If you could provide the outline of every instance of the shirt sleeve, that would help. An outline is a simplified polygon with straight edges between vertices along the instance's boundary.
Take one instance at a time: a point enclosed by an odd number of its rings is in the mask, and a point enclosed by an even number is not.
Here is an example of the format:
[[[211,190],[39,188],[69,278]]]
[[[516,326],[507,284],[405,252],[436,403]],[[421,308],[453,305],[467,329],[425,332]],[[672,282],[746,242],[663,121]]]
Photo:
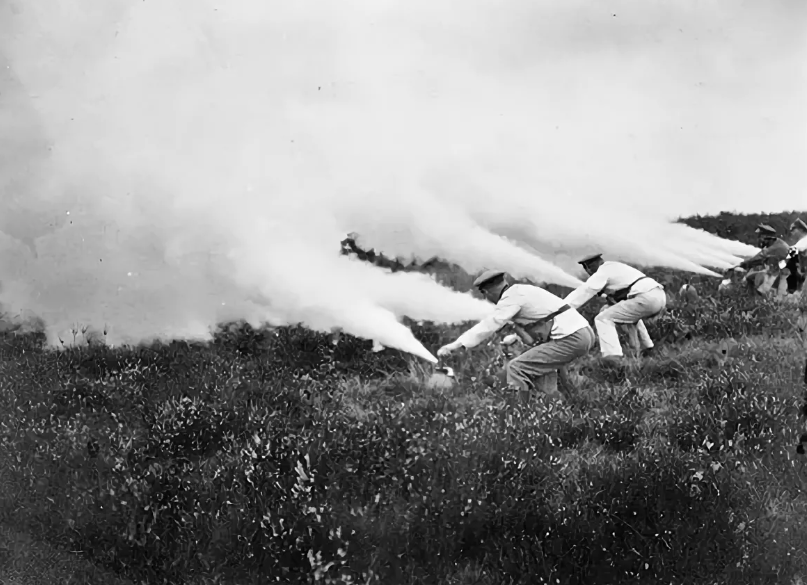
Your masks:
[[[590,277],[584,284],[573,291],[564,299],[566,303],[576,310],[585,304],[593,297],[601,292],[608,285],[608,276],[600,269]]]
[[[518,313],[521,310],[521,306],[511,301],[504,299],[497,304],[493,313],[460,336],[457,341],[465,347],[470,348],[478,345],[490,337],[510,322]]]

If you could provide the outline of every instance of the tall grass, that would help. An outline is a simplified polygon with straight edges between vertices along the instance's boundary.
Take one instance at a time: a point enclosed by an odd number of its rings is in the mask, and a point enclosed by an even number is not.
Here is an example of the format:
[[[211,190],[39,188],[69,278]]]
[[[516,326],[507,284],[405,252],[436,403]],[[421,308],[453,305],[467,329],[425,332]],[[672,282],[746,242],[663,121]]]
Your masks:
[[[458,379],[450,388],[429,385],[430,369],[395,351],[371,354],[368,343],[348,337],[335,347],[326,336],[298,328],[259,332],[245,326],[223,329],[211,345],[179,343],[115,351],[101,346],[51,352],[41,349],[41,336],[4,334],[0,342],[0,460],[6,489],[2,507],[4,520],[61,546],[69,547],[139,583],[589,583],[795,583],[807,577],[807,506],[804,459],[795,453],[801,421],[803,351],[793,332],[796,309],[776,301],[735,296],[706,301],[695,310],[672,303],[668,315],[650,324],[651,335],[668,339],[659,356],[624,368],[606,369],[587,357],[571,369],[578,388],[562,405],[537,396],[525,401],[485,382],[502,357],[495,343],[453,359]],[[419,338],[433,348],[453,338],[460,327],[412,326]],[[733,337],[737,346],[723,353],[720,342]]]

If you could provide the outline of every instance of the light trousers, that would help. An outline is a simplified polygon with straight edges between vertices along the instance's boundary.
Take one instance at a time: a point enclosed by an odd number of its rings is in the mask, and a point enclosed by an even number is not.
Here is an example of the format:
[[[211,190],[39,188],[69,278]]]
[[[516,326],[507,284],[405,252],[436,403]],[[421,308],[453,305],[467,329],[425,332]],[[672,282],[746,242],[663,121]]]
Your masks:
[[[587,326],[561,339],[551,340],[531,348],[527,350],[507,363],[506,368],[506,374],[508,385],[524,390],[535,389],[552,395],[557,392],[558,370],[588,353],[595,343],[595,337],[592,329]]]
[[[620,302],[607,308],[597,315],[595,319],[595,325],[599,340],[600,349],[603,356],[622,356],[623,352],[619,339],[616,327],[617,323],[624,324],[629,338],[629,342],[634,349],[647,349],[655,347],[642,320],[656,315],[666,307],[666,294],[663,288],[659,287]]]

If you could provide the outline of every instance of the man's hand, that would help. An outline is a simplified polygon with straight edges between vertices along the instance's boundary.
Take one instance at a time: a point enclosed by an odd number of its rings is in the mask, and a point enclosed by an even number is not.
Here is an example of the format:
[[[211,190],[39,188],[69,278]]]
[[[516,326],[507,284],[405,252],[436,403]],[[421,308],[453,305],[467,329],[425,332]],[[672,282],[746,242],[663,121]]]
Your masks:
[[[443,346],[438,350],[437,355],[439,357],[444,357],[448,355],[462,347],[462,345],[456,341]]]
[[[500,343],[504,346],[508,346],[513,344],[519,341],[519,336],[516,334],[508,334]]]

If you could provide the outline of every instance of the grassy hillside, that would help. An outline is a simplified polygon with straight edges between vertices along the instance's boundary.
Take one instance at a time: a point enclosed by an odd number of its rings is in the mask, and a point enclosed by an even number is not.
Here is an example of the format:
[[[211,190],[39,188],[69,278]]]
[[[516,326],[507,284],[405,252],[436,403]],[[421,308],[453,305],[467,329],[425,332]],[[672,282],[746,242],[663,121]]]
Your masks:
[[[347,337],[336,347],[323,335],[295,327],[263,332],[235,326],[222,331],[211,346],[182,343],[115,351],[100,347],[45,353],[38,336],[0,336],[0,520],[6,525],[137,583],[307,583],[462,584],[551,583],[798,584],[807,579],[807,461],[794,450],[800,435],[805,352],[794,327],[799,310],[794,302],[715,294],[715,280],[701,282],[702,300],[693,308],[672,299],[668,315],[648,325],[662,352],[627,368],[604,368],[589,357],[572,368],[577,391],[564,404],[509,394],[484,382],[504,361],[496,343],[448,361],[458,371],[455,385],[441,384],[422,363],[393,350],[370,353],[370,342]],[[454,338],[462,328],[425,325],[412,328],[431,350]],[[62,575],[61,582],[110,582],[85,570]],[[12,546],[0,546],[0,580],[8,578]],[[458,287],[469,284],[467,275],[444,272],[439,278]],[[686,276],[654,270],[674,291]],[[717,219],[697,219],[716,232]]]

